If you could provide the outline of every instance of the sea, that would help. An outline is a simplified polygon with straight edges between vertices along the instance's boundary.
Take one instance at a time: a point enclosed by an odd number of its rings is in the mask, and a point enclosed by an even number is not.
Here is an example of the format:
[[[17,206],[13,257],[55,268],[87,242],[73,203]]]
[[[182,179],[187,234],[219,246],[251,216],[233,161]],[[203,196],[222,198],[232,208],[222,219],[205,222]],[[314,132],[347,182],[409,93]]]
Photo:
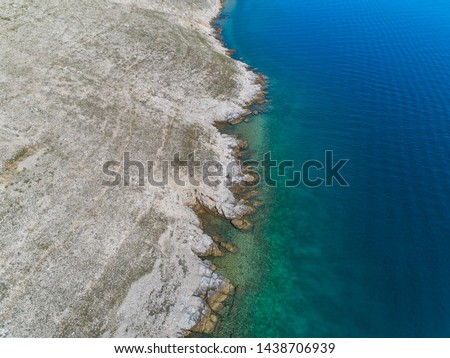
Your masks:
[[[225,130],[249,142],[249,149],[243,152],[243,158],[259,160],[268,152],[275,161],[292,161],[294,166],[274,175],[277,186],[263,183],[258,187],[260,207],[249,219],[254,227],[246,232],[237,231],[227,221],[210,217],[207,230],[236,244],[241,252],[214,259],[218,271],[234,283],[236,290],[212,335],[218,337],[450,337],[450,0],[227,0],[219,22],[225,46],[236,51],[233,56],[268,78],[268,102],[259,114],[251,116],[248,121]],[[331,151],[334,163],[347,160],[339,172],[348,186],[337,181],[312,187],[304,184],[286,186],[286,179],[306,163],[316,164],[308,172],[312,178],[320,179],[324,174],[326,151]]]

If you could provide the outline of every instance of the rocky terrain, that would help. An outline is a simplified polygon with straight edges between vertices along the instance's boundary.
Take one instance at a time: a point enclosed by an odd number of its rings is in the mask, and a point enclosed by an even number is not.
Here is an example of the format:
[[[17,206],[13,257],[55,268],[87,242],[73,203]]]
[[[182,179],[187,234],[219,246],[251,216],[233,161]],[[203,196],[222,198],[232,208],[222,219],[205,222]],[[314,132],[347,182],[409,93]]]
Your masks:
[[[218,246],[203,230],[191,206],[198,202],[231,220],[239,218],[248,208],[237,203],[224,183],[214,186],[178,186],[171,181],[165,186],[139,186],[135,174],[130,186],[104,186],[101,181],[111,180],[102,173],[103,163],[111,160],[122,161],[124,151],[135,161],[172,159],[175,152],[185,159],[193,150],[200,161],[213,159],[225,164],[233,160],[235,140],[219,133],[213,123],[236,119],[244,113],[243,106],[259,92],[255,77],[244,65],[231,59],[213,35],[210,22],[220,11],[220,0],[86,0],[74,1],[52,0],[0,0],[0,337],[166,337],[181,336],[192,330],[211,331],[216,320],[210,309],[218,308],[232,288],[228,281],[214,273],[212,265],[200,258]]]

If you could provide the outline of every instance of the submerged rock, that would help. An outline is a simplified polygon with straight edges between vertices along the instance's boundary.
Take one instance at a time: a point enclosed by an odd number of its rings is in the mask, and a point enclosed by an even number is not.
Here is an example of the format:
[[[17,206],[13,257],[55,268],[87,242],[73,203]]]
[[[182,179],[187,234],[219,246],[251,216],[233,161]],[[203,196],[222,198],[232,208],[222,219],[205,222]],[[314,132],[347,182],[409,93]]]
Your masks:
[[[239,141],[238,147],[240,150],[244,150],[248,148],[248,142],[244,140],[240,140],[242,141]]]
[[[239,250],[237,246],[231,243],[226,241],[219,237],[215,236],[213,236],[213,239],[217,244],[220,247],[231,253],[237,253]]]
[[[262,206],[263,204],[263,202],[261,201],[254,201],[253,203],[253,207],[256,208],[258,208]]]
[[[240,230],[247,230],[251,228],[251,224],[246,220],[241,218],[239,218],[231,220],[231,224],[235,227]]]
[[[246,193],[242,195],[242,197],[244,200],[248,200],[253,197],[257,196],[261,193],[258,192],[260,191],[254,190],[251,191]]]

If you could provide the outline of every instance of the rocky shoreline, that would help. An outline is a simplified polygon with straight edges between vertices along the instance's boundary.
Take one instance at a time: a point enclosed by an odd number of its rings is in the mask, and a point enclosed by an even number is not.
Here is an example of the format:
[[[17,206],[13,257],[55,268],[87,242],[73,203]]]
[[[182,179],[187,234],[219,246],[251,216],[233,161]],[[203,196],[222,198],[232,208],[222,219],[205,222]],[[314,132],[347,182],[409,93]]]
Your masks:
[[[198,203],[244,228],[243,216],[253,210],[224,183],[216,186],[178,186],[171,181],[165,186],[141,186],[135,171],[129,185],[105,186],[104,163],[118,161],[117,171],[123,170],[125,151],[134,160],[170,160],[176,152],[184,159],[194,150],[200,161],[214,160],[225,165],[235,160],[238,148],[246,146],[235,138],[220,133],[216,126],[220,122],[236,123],[250,112],[246,107],[263,93],[260,81],[243,63],[232,60],[216,35],[211,23],[221,10],[220,0],[98,0],[64,4],[39,0],[32,3],[19,1],[5,5],[0,12],[2,63],[0,70],[0,230],[0,337],[166,337],[183,336],[194,330],[208,332],[215,328],[215,314],[233,289],[231,283],[217,274],[213,265],[200,257],[237,249],[226,242],[203,233],[199,219],[192,208]],[[183,170],[181,179],[188,179],[191,174]],[[163,169],[155,167],[156,175]]]
[[[224,210],[206,198],[202,197],[197,202],[194,209],[202,224],[208,218],[204,215],[208,213],[229,220],[232,226],[239,230],[245,231],[251,229],[252,224],[245,218],[256,210],[259,202],[254,201],[254,205],[249,205],[248,201],[258,196],[259,192],[252,187],[258,179],[247,174],[246,168],[242,168],[242,175],[231,179],[233,183],[231,190],[241,208],[232,212]],[[226,309],[224,303],[234,294],[235,288],[228,278],[223,278],[222,284],[216,289],[206,293],[203,297],[206,303],[206,307],[199,322],[191,329],[187,331],[187,335],[202,333],[209,334],[213,332],[218,321],[218,316],[222,316]],[[249,109],[254,105],[262,106],[266,104],[266,95],[267,79],[261,74],[254,72],[247,68],[255,77],[254,83],[261,87],[259,91],[243,105],[244,112],[240,114],[217,123],[220,132],[224,125],[236,125],[246,120],[248,116],[258,113]],[[218,257],[228,254],[235,254],[240,250],[237,246],[207,231],[213,237],[213,242],[207,252],[199,257]],[[225,48],[221,34],[221,29],[215,25],[222,13],[225,0],[221,0],[219,12],[209,23],[216,39],[225,50],[225,54],[230,57],[234,54],[234,50]],[[232,152],[233,157],[237,159],[241,156],[241,151],[248,149],[248,142],[232,136],[234,140],[229,144],[229,148]],[[215,271],[216,267],[206,259],[207,264]],[[202,229],[204,225],[200,224]]]

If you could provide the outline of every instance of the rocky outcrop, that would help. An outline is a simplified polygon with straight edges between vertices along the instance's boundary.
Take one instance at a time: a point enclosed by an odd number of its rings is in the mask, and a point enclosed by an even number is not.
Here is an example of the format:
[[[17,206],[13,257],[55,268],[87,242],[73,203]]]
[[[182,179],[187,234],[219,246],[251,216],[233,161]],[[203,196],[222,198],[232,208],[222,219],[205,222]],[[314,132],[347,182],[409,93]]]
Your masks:
[[[236,218],[241,217],[248,214],[251,209],[247,205],[239,204],[231,194],[225,202],[210,197],[205,195],[201,195],[199,199],[200,204],[205,208],[211,211],[216,214],[228,219],[232,219]]]
[[[206,333],[212,333],[218,320],[218,316],[223,312],[225,308],[224,303],[234,291],[234,287],[228,279],[223,279],[211,270],[210,266],[206,263],[203,283],[199,288],[197,294],[207,303],[201,314],[202,318],[189,332]],[[216,287],[213,289],[209,289],[209,287]]]

